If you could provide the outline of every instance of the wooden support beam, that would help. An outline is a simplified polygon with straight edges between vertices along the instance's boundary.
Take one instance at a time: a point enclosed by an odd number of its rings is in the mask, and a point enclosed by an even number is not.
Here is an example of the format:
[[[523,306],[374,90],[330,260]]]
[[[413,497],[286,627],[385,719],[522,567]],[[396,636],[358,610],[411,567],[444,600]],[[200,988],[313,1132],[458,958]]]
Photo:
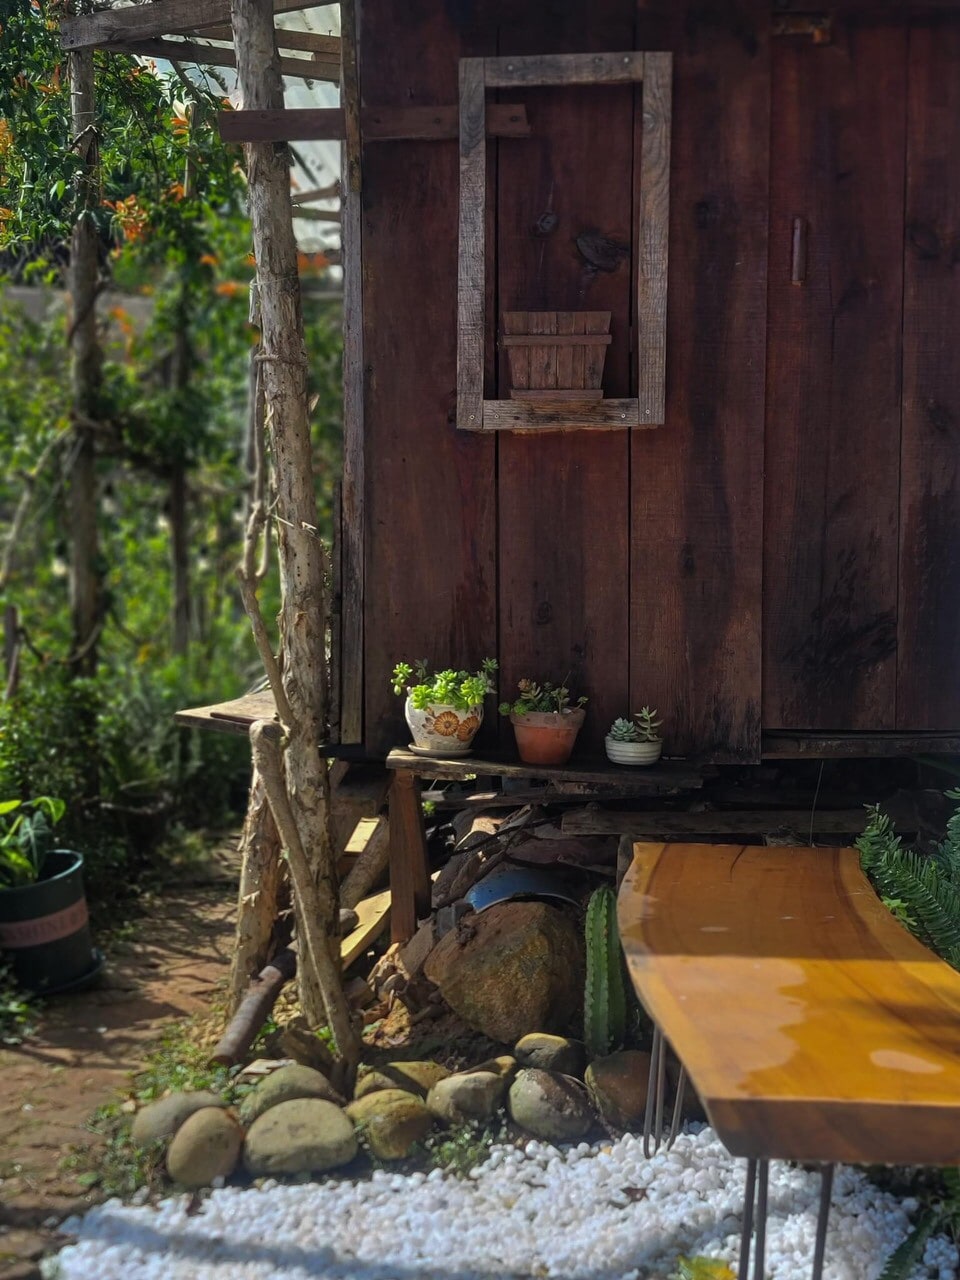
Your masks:
[[[786,829],[806,838],[811,828],[815,834],[856,834],[862,832],[866,824],[866,811],[862,808],[848,810],[812,812],[808,810],[754,810],[699,812],[651,811],[647,812],[583,809],[565,813],[560,823],[564,835],[619,835],[635,839],[671,838],[676,836],[733,835],[759,834]]]
[[[390,890],[392,897],[392,922],[391,941],[404,942],[415,934],[419,919],[426,916],[430,909],[430,883],[427,848],[419,778],[409,770],[397,770],[391,784],[389,798]]]
[[[129,5],[63,20],[61,24],[61,44],[64,50],[75,50],[87,47],[103,47],[111,43],[147,39],[187,30],[230,25],[230,0],[153,0],[148,4]],[[321,7],[323,0],[274,0],[274,13],[279,14]]]
[[[273,141],[344,140],[346,129],[344,109],[338,108],[307,108],[276,111],[229,111],[221,113],[219,120],[221,138],[230,142]],[[456,105],[435,107],[366,108],[359,113],[363,143],[377,142],[455,139],[458,135],[458,109]],[[490,104],[487,109],[487,135],[501,137],[527,137],[531,132],[525,106],[517,104]]]
[[[233,49],[222,46],[201,44],[187,40],[170,40],[157,38],[105,42],[100,47],[109,52],[133,55],[171,61],[187,62],[202,65],[236,67],[236,59]],[[327,60],[321,61],[314,58],[281,58],[279,64],[281,73],[286,76],[335,83],[339,83],[339,62]]]
[[[312,32],[295,30],[277,26],[275,30],[277,48],[306,52],[323,55],[331,61],[340,62],[340,37],[316,34]],[[232,43],[233,39],[232,28],[228,25],[206,28],[201,28],[186,34],[200,34],[202,38]]]

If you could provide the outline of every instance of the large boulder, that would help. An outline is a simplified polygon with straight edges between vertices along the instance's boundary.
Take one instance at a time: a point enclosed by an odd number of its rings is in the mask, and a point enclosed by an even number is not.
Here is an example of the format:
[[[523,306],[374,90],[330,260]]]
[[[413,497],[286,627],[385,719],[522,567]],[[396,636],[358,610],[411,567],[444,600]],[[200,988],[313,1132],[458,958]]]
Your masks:
[[[227,1178],[235,1170],[243,1140],[243,1131],[231,1113],[217,1106],[197,1110],[180,1125],[167,1151],[166,1163],[169,1176],[181,1186],[196,1188],[210,1186],[215,1180]]]
[[[508,1081],[505,1077],[494,1072],[484,1071],[475,1071],[450,1076],[437,1082],[431,1089],[426,1100],[428,1109],[438,1119],[448,1124],[455,1124],[473,1121],[488,1121],[495,1115],[505,1095]]]
[[[438,987],[445,1001],[466,1023],[496,1041],[511,1045],[533,1028],[544,1030],[564,1030],[575,1021],[582,1007],[584,975],[583,945],[580,931],[563,912],[540,901],[505,901],[469,918],[469,929],[455,929],[443,937],[428,957],[425,967],[426,976]]]
[[[308,1097],[319,1098],[339,1106],[344,1100],[321,1072],[310,1067],[294,1063],[279,1068],[263,1078],[241,1103],[239,1111],[240,1120],[246,1126],[251,1125],[259,1116],[280,1103]]]
[[[426,1137],[433,1125],[433,1117],[423,1100],[408,1092],[396,1088],[371,1093],[350,1103],[346,1109],[346,1113],[363,1136],[373,1156],[385,1161],[402,1159],[410,1155],[416,1145]]]
[[[582,1086],[572,1078],[536,1069],[520,1070],[509,1090],[508,1099],[510,1116],[518,1126],[537,1137],[552,1142],[576,1141],[584,1137],[594,1121],[593,1111]]]
[[[594,1060],[587,1069],[585,1081],[591,1097],[603,1120],[614,1129],[627,1130],[642,1127],[647,1102],[650,1061],[649,1053],[637,1050],[623,1050]]]
[[[211,1092],[198,1090],[193,1092],[177,1092],[150,1103],[137,1112],[131,1128],[131,1142],[136,1147],[144,1147],[155,1141],[166,1141],[172,1138],[184,1122],[193,1114],[207,1108],[225,1107],[225,1103],[216,1095]]]
[[[274,1105],[254,1121],[247,1133],[244,1145],[244,1163],[247,1170],[255,1175],[318,1173],[349,1163],[357,1154],[358,1146],[354,1127],[344,1111],[329,1101],[317,1098],[299,1098]]]

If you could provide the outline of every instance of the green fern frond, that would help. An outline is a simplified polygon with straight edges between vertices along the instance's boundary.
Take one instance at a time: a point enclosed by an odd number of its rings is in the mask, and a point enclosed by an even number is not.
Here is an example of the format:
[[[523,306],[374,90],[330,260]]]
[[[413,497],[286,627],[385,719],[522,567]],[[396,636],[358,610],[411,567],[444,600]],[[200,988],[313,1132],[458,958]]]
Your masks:
[[[936,1217],[932,1211],[927,1211],[920,1219],[908,1235],[887,1259],[879,1280],[909,1280],[916,1266],[922,1259],[926,1244],[936,1225]]]
[[[869,874],[877,863],[887,855],[896,854],[901,848],[901,838],[895,833],[891,819],[880,811],[879,805],[865,806],[869,817],[864,831],[855,844],[861,855],[861,865],[864,871]]]
[[[882,855],[872,868],[872,877],[881,897],[895,899],[902,903],[904,912],[915,921],[925,941],[951,966],[960,969],[960,891],[944,877],[935,861],[913,851],[897,848]]]

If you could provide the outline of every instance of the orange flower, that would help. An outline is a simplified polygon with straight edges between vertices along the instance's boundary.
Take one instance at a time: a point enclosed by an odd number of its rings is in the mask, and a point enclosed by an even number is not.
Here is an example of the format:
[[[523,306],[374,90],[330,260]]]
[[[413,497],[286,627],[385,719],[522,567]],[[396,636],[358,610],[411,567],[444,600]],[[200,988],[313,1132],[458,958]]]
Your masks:
[[[248,265],[256,266],[256,260],[254,255],[252,252],[247,254],[245,260]]]
[[[218,295],[226,297],[234,297],[243,287],[242,283],[235,281],[224,281],[216,284],[214,290]]]
[[[214,267],[218,266],[218,260],[214,254],[206,253],[199,258],[199,264]]]
[[[7,154],[13,146],[13,133],[11,127],[6,119],[0,118],[0,156]]]
[[[0,221],[8,221],[14,218],[14,212],[8,208],[0,207]]]
[[[168,188],[167,194],[177,201],[182,200],[185,196],[186,192],[183,183],[177,181]]]
[[[182,137],[189,133],[189,120],[183,116],[175,115],[172,118],[172,131],[175,137]]]
[[[298,268],[301,273],[307,274],[320,272],[326,268],[329,264],[328,258],[321,252],[309,254],[302,252],[298,252],[297,256]]]

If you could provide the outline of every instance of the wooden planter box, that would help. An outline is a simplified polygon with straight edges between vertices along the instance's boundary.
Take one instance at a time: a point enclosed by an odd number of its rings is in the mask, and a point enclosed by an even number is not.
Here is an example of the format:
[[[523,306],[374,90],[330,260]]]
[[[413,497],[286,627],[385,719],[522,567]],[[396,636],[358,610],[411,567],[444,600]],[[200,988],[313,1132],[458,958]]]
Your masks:
[[[507,351],[511,386],[509,393],[511,399],[536,402],[565,401],[600,401],[603,397],[601,386],[606,349],[611,341],[609,311],[546,311],[526,312],[504,312],[501,344]]]

